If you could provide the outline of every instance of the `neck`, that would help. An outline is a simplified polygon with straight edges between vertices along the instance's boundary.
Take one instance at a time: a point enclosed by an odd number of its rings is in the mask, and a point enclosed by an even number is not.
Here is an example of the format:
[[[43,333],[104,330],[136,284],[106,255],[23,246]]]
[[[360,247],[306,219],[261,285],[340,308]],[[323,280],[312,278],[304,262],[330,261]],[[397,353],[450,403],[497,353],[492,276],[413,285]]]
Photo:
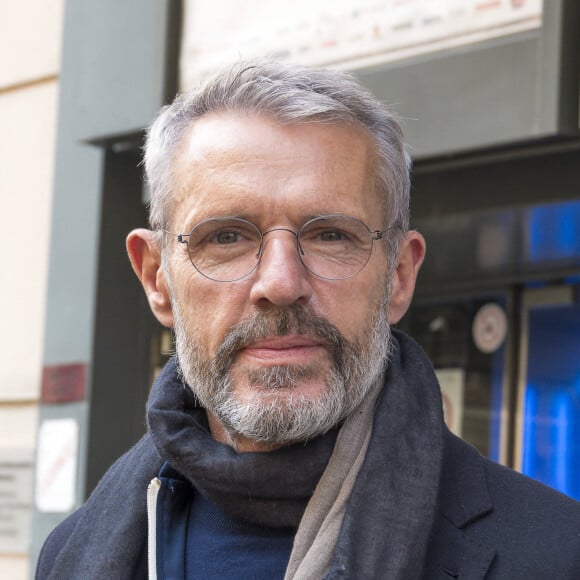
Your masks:
[[[210,433],[215,440],[231,447],[238,453],[259,452],[261,453],[273,451],[282,447],[282,445],[273,444],[260,441],[256,441],[230,432],[226,429],[212,413],[206,411],[207,415]]]

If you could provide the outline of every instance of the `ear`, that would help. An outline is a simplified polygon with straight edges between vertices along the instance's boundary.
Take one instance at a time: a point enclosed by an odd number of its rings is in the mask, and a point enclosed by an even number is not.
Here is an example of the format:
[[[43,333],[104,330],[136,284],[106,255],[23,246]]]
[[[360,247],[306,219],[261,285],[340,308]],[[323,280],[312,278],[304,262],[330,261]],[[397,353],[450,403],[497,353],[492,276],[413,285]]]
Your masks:
[[[417,276],[425,255],[426,247],[425,241],[422,235],[415,231],[408,231],[403,240],[399,251],[397,265],[393,273],[391,296],[389,304],[389,323],[392,324],[399,322],[409,307],[414,292]]]
[[[129,234],[126,241],[126,245],[130,261],[133,269],[144,289],[152,312],[162,325],[169,327],[173,327],[173,316],[170,297],[164,271],[161,265],[161,252],[154,232],[146,229],[136,229]]]

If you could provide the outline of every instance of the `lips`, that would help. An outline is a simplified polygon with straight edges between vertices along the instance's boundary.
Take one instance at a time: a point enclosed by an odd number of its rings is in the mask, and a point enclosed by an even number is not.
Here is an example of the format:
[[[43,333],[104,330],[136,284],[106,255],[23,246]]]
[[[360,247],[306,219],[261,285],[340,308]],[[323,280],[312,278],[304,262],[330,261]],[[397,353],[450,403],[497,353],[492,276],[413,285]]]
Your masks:
[[[320,340],[313,337],[302,335],[287,335],[285,336],[278,336],[268,337],[264,339],[255,341],[246,347],[248,349],[269,349],[280,350],[292,348],[296,348],[317,346],[321,346],[323,344]]]
[[[241,350],[241,354],[248,357],[265,361],[285,363],[288,364],[306,362],[314,356],[318,354],[319,350],[325,348],[321,340],[314,337],[302,335],[287,335],[285,336],[274,336],[255,341]]]

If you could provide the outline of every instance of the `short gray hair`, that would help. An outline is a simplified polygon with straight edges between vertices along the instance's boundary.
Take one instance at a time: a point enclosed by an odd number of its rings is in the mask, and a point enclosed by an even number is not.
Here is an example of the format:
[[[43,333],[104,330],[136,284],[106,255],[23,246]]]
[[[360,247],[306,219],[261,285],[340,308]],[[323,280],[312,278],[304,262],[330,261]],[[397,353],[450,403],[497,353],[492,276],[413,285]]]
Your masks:
[[[371,95],[352,75],[334,70],[310,68],[298,65],[265,61],[252,62],[240,62],[225,69],[196,90],[177,96],[173,103],[162,109],[148,130],[145,151],[145,169],[151,192],[150,223],[153,230],[169,229],[173,188],[172,177],[173,157],[186,131],[195,120],[208,113],[233,111],[266,114],[281,124],[316,123],[336,124],[353,123],[366,129],[375,142],[377,159],[375,166],[377,186],[385,207],[385,228],[391,228],[388,240],[392,252],[396,252],[400,241],[409,227],[410,158],[406,151],[402,129],[396,116],[390,109]]]

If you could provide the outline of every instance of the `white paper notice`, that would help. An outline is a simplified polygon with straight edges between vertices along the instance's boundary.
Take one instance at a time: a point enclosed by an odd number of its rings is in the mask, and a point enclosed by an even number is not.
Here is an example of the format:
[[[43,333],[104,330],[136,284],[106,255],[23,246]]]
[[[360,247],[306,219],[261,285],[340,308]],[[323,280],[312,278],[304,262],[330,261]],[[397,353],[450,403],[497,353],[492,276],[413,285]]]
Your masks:
[[[75,504],[75,495],[77,471],[77,459],[79,432],[79,426],[77,421],[73,419],[57,419],[53,420],[45,420],[41,425],[39,431],[36,491],[36,502],[38,510],[42,512],[67,512],[72,510]]]
[[[464,387],[464,371],[461,369],[450,368],[448,369],[436,369],[435,373],[440,384],[443,402],[444,418],[447,425],[451,432],[461,437],[462,433],[463,411]]]

